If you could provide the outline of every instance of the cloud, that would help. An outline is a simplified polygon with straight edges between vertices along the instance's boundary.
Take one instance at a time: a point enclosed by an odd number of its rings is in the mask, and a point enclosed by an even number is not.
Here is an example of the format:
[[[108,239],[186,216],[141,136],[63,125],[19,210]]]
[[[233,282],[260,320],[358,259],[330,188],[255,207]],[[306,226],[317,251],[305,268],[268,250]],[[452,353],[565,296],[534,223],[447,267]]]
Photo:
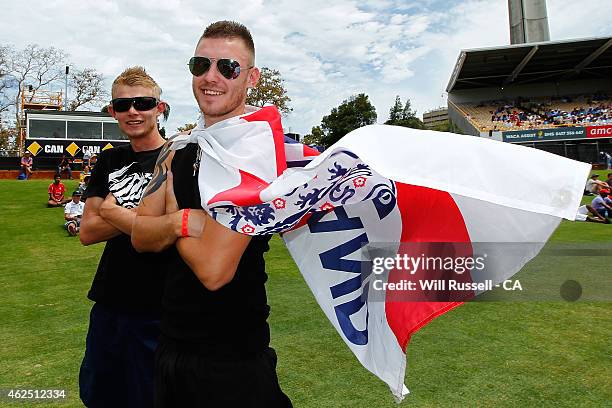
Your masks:
[[[300,133],[308,133],[330,110],[355,93],[363,92],[369,95],[378,112],[379,122],[384,121],[396,95],[410,99],[419,113],[444,104],[444,90],[461,49],[509,44],[507,3],[496,0],[425,0],[419,1],[391,0],[359,1],[355,0],[271,1],[233,0],[231,9],[223,2],[166,0],[162,2],[94,0],[75,2],[64,0],[49,1],[35,0],[26,2],[15,2],[4,8],[0,23],[0,44],[11,43],[21,47],[31,42],[63,49],[70,53],[72,62],[81,67],[94,67],[105,75],[109,90],[111,80],[129,65],[143,65],[162,87],[164,97],[173,108],[167,128],[171,130],[197,118],[197,107],[191,92],[191,79],[186,64],[206,24],[221,19],[236,19],[251,28],[257,49],[257,64],[281,70],[294,110],[284,121],[286,127]],[[608,35],[612,19],[612,3],[598,1],[547,0],[551,39],[560,39]]]

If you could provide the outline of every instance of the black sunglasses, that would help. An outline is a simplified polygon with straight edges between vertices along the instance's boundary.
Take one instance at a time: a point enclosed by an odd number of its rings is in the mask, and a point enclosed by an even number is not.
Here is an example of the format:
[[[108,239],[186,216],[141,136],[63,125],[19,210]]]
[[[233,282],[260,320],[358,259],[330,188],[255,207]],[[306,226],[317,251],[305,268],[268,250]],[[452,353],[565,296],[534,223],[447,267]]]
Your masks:
[[[115,112],[125,112],[129,110],[132,106],[138,111],[147,111],[152,109],[156,107],[159,102],[157,98],[151,97],[134,97],[132,98],[116,98],[111,101],[112,107]]]
[[[235,60],[227,58],[223,58],[217,59],[200,56],[193,56],[189,62],[189,69],[193,76],[200,76],[209,71],[213,61],[216,61],[218,71],[227,79],[236,79],[240,74],[241,70],[239,62]],[[252,68],[252,66],[247,68]]]

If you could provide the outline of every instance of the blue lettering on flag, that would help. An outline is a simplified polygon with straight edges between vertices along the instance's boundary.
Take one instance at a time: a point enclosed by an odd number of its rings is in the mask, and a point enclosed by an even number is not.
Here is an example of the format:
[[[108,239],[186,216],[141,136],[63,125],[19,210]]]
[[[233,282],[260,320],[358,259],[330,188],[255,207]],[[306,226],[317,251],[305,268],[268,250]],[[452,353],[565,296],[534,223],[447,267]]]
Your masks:
[[[347,242],[343,243],[320,254],[322,266],[327,269],[354,273],[358,275],[329,288],[334,299],[347,294],[361,290],[363,279],[361,274],[362,270],[371,271],[371,267],[363,264],[369,262],[354,260],[342,259],[346,256],[360,250],[361,247],[369,242],[366,231]],[[366,330],[357,330],[350,319],[350,317],[361,310],[365,305],[366,296],[358,296],[354,299],[334,307],[341,330],[349,341],[357,345],[365,345],[368,341],[367,321],[370,314],[366,311]],[[344,208],[340,207],[333,209],[337,219],[328,221],[320,221],[326,212],[315,213],[308,221],[310,232],[315,233],[364,229],[362,221],[359,217],[348,217]]]

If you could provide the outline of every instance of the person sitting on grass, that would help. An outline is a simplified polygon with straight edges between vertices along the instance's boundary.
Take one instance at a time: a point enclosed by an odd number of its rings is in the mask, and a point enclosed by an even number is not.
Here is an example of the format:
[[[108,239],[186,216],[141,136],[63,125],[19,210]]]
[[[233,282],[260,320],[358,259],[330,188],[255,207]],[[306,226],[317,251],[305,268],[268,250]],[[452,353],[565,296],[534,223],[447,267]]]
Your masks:
[[[32,167],[33,169],[33,158],[31,157],[31,153],[30,151],[26,151],[21,159],[20,164],[21,174],[19,175],[26,179],[26,180],[30,178],[33,172]]]
[[[612,218],[612,201],[607,197],[610,193],[610,190],[606,189],[601,189],[598,195],[592,201],[591,205],[596,212],[600,215],[606,218]]]
[[[612,189],[612,173],[608,173],[607,176],[606,184],[607,183]]]
[[[71,200],[64,197],[65,192],[65,187],[63,183],[61,183],[61,177],[58,173],[54,177],[54,182],[49,185],[48,190],[48,203],[47,205],[49,208],[62,206]]]
[[[599,223],[609,224],[610,220],[602,216],[590,205],[586,204],[578,208],[577,216],[575,220],[578,221],[594,222]]]
[[[72,200],[65,205],[64,215],[66,222],[64,226],[70,235],[73,236],[77,235],[80,227],[80,223],[84,208],[84,203],[80,201],[82,195],[78,190],[73,192],[72,196]]]
[[[607,183],[599,180],[599,174],[592,174],[590,179],[586,181],[585,191],[585,195],[597,195],[601,189],[608,189],[611,187]]]

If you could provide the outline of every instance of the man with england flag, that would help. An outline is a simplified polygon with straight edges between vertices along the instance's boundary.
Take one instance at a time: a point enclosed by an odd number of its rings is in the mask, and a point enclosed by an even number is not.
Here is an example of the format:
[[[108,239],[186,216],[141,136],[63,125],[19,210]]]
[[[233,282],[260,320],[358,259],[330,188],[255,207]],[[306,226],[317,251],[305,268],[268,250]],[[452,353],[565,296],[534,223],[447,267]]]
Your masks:
[[[414,333],[435,318],[515,274],[540,251],[563,217],[574,221],[590,166],[534,149],[474,137],[388,126],[366,126],[350,133],[319,155],[312,149],[284,140],[279,112],[272,106],[257,109],[243,106],[247,86],[255,86],[258,74],[251,61],[227,49],[211,50],[205,33],[190,63],[195,95],[203,114],[192,134],[174,136],[160,157],[156,175],[140,208],[132,237],[136,249],[157,251],[174,244],[188,267],[169,275],[165,303],[166,337],[184,331],[208,347],[220,338],[232,348],[222,350],[233,356],[239,351],[249,353],[253,344],[265,345],[255,333],[266,330],[267,304],[262,315],[259,308],[265,304],[263,257],[270,234],[280,233],[310,289],[333,326],[364,367],[387,383],[398,401],[409,392],[404,385],[407,344]],[[158,381],[166,381],[176,344],[161,340]],[[429,286],[407,294],[417,280],[434,279],[441,282],[451,276],[454,286],[433,292]],[[372,268],[381,258],[398,260],[380,273]],[[511,255],[486,243],[513,243],[517,246]],[[244,83],[241,105],[233,105],[235,86]],[[551,183],[540,169],[547,168],[563,182]],[[412,258],[410,270],[402,270],[400,260]],[[226,296],[230,300],[221,310],[215,302]],[[494,251],[484,263],[483,248]],[[190,238],[202,224],[201,238]],[[242,389],[244,377],[234,376]],[[498,179],[509,181],[500,186]],[[454,174],[451,182],[445,174]]]
[[[253,237],[232,230],[214,220],[208,213],[202,210],[198,179],[210,170],[208,156],[204,156],[198,144],[192,143],[170,154],[167,150],[158,161],[158,168],[139,209],[133,228],[132,241],[136,249],[142,251],[157,251],[174,247],[182,260],[169,266],[162,303],[161,336],[155,363],[155,402],[157,407],[291,407],[291,402],[278,385],[275,351],[269,347],[270,332],[267,320],[269,314],[264,283],[267,279],[263,255],[268,249],[269,234]],[[255,52],[253,41],[247,28],[236,22],[221,21],[207,26],[188,65],[193,76],[193,92],[202,113],[199,128],[218,129],[224,133],[228,123],[246,121],[241,118],[250,114],[245,105],[247,88],[255,86],[259,78],[259,70],[254,66]],[[230,138],[238,142],[269,128],[268,122],[253,122],[256,127],[242,127]],[[268,157],[262,155],[247,171],[260,173],[267,170]],[[238,143],[233,153],[247,155],[257,150],[257,146]],[[279,119],[276,124],[282,149],[282,129]]]

